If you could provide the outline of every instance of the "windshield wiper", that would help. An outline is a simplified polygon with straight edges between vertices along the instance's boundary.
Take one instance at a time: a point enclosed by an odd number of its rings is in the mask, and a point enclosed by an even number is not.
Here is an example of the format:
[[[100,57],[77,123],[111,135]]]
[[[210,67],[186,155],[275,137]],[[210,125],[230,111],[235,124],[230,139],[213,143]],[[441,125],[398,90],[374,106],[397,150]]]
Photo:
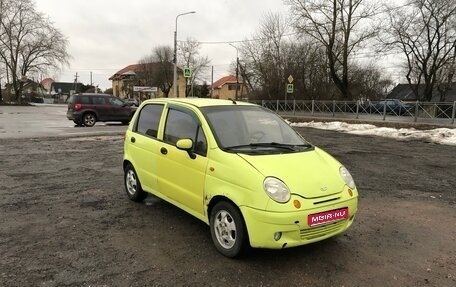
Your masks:
[[[305,147],[305,148],[309,148],[312,146],[309,144],[303,144],[299,145],[287,144],[274,142],[271,142],[267,143],[251,143],[246,145],[242,145],[226,147],[226,149],[232,150],[233,149],[245,148],[254,147],[268,147],[284,149],[288,150],[295,151],[300,148]]]

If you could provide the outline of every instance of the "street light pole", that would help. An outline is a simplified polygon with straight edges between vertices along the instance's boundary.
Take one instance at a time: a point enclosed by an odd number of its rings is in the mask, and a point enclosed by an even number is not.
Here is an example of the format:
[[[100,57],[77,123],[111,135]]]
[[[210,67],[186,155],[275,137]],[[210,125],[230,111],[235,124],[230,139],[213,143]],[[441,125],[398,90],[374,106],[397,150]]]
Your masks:
[[[175,19],[175,23],[174,40],[174,51],[173,62],[174,66],[173,77],[173,94],[175,98],[178,97],[177,92],[177,27],[178,19],[179,17],[184,15],[196,13],[195,11],[191,11],[191,12],[182,13],[177,15]]]
[[[235,100],[238,100],[238,96],[239,80],[238,73],[239,75],[239,63],[238,48],[232,44],[230,43],[228,44],[236,49],[236,83],[235,96]]]

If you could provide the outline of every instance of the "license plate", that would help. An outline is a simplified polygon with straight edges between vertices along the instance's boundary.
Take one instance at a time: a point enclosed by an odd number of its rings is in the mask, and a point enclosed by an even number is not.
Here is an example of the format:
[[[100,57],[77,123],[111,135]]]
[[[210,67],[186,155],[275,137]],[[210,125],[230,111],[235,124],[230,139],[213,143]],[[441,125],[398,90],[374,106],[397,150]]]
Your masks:
[[[319,213],[313,214],[308,215],[308,226],[314,226],[332,222],[341,220],[346,219],[348,219],[349,215],[348,208],[346,207],[347,208],[343,208],[335,210],[327,211]]]

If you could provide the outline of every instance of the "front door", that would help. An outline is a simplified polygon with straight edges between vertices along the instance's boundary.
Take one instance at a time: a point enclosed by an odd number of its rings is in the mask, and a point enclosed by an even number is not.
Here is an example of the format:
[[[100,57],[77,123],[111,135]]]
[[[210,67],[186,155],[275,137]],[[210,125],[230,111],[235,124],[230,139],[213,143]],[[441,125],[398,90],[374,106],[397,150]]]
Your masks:
[[[159,150],[158,175],[158,185],[161,193],[175,202],[188,209],[189,212],[201,215],[204,214],[204,204],[203,200],[206,169],[208,162],[206,155],[207,149],[206,138],[197,117],[192,111],[179,108],[169,108],[166,120],[163,140],[160,144]],[[179,139],[191,139],[194,144],[191,152],[197,156],[192,158],[187,151],[181,150],[176,147],[176,144]]]
[[[114,97],[109,97],[108,99],[107,97],[107,102],[109,109],[108,108],[109,111],[108,120],[117,121],[129,121],[131,116],[131,110],[129,106],[124,104],[122,101]]]

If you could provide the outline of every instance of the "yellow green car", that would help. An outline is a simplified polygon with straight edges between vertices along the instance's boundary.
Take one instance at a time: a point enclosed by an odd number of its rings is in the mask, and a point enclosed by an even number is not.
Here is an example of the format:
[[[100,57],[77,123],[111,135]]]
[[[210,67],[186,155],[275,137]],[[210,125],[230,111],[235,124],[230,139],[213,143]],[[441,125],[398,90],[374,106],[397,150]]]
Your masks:
[[[323,150],[307,142],[278,115],[258,105],[231,100],[201,99],[196,98],[174,99],[149,99],[141,104],[131,121],[125,135],[123,167],[126,192],[131,200],[141,202],[150,193],[178,207],[208,224],[213,242],[218,251],[228,257],[236,257],[250,247],[276,249],[298,246],[326,239],[347,230],[353,222],[357,211],[358,193],[353,178],[343,165]]]

